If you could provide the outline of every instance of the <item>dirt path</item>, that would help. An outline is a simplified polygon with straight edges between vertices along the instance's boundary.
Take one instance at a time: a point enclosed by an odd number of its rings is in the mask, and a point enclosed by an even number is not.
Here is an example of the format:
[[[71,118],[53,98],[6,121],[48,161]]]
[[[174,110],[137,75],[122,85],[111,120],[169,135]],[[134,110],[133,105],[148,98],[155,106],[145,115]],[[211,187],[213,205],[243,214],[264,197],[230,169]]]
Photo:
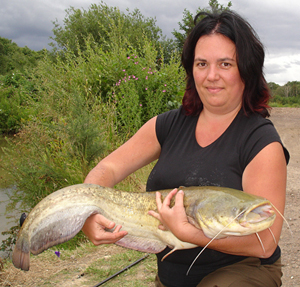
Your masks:
[[[274,108],[271,113],[271,118],[291,156],[290,162],[288,166],[288,179],[285,216],[290,226],[290,230],[288,229],[287,225],[284,225],[280,244],[282,251],[283,275],[283,287],[300,287],[300,247],[299,243],[300,233],[300,214],[299,210],[300,202],[300,108]],[[110,246],[109,250],[104,246],[92,249],[87,248],[85,255],[72,255],[69,260],[61,261],[53,256],[49,259],[46,252],[32,259],[30,272],[25,273],[14,268],[10,265],[0,272],[0,286],[92,286],[100,281],[100,279],[92,284],[87,275],[81,276],[88,265],[99,258],[123,252],[121,248],[116,246]],[[155,259],[152,258],[140,265],[138,272],[127,277],[128,286],[155,286],[152,282],[155,274]],[[139,278],[141,285],[131,285],[134,278],[141,276],[140,274],[146,274]],[[116,285],[104,285],[107,286],[119,286],[115,281]],[[151,265],[151,269],[149,270],[149,265]]]
[[[300,200],[300,108],[274,108],[271,113],[271,119],[279,133],[285,146],[286,146],[290,153],[291,158],[288,167],[288,177],[286,203],[285,216],[290,226],[290,229],[285,224],[282,232],[281,240],[279,244],[282,250],[283,276],[283,287],[300,287],[300,247],[299,243],[300,233],[300,214],[299,210]],[[292,231],[292,236],[290,231]]]

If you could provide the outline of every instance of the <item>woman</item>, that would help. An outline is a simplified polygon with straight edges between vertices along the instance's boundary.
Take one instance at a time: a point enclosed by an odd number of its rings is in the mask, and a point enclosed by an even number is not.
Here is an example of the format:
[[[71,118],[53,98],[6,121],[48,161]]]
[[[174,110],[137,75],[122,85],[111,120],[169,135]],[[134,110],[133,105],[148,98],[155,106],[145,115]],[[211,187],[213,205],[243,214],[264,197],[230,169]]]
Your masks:
[[[233,12],[226,11],[219,14],[205,14],[205,18],[197,23],[185,43],[182,56],[182,63],[187,73],[187,86],[183,101],[183,105],[180,109],[167,112],[151,119],[127,142],[99,163],[88,175],[85,182],[112,187],[133,172],[154,160],[159,159],[148,179],[147,190],[158,190],[183,186],[212,185],[234,188],[269,199],[281,213],[284,213],[286,181],[286,166],[289,156],[271,122],[264,118],[269,115],[267,105],[270,95],[263,74],[264,51],[262,45],[249,24]],[[255,235],[214,240],[196,261],[188,276],[185,274],[189,266],[201,249],[209,240],[202,231],[189,224],[183,206],[183,192],[174,189],[162,203],[159,192],[157,196],[158,213],[150,210],[149,214],[159,219],[162,224],[159,228],[171,230],[180,240],[197,244],[199,248],[176,251],[161,262],[161,258],[168,252],[168,248],[157,255],[158,271],[156,286],[240,286],[281,286],[280,248],[276,245],[279,240],[282,226],[282,218],[278,215],[271,229],[276,243],[268,230],[259,233],[265,249],[264,251]],[[111,228],[115,225],[100,215],[93,215],[86,222],[83,230],[94,244],[114,243],[126,235],[126,231],[121,231],[121,226],[117,226],[113,234],[105,232],[103,228]],[[169,208],[169,202],[175,196],[175,207]]]

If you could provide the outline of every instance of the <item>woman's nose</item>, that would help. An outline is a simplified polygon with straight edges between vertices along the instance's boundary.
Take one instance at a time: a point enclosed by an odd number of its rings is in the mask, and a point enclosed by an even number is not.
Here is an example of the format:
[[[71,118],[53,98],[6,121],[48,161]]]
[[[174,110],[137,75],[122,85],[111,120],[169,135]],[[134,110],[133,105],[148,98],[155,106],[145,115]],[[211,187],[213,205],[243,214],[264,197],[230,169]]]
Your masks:
[[[210,65],[208,68],[207,79],[210,81],[215,81],[219,79],[220,77],[218,69],[215,65]]]

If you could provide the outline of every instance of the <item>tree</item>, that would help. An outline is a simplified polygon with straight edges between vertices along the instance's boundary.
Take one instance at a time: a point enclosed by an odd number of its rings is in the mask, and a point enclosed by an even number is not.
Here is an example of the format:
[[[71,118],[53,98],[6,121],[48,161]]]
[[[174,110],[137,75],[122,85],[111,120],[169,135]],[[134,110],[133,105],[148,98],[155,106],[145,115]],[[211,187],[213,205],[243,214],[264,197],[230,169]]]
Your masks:
[[[285,85],[288,85],[290,88],[290,96],[293,97],[297,97],[300,90],[300,83],[297,81],[291,81],[290,83],[290,81]]]
[[[276,90],[281,86],[279,85],[274,82],[269,82],[268,85],[271,92],[272,97],[274,97],[276,94]]]
[[[17,70],[22,71],[27,68],[36,67],[38,60],[43,56],[43,51],[38,51],[38,52],[31,50],[26,46],[23,48],[19,47],[16,43],[12,42],[12,40],[0,37],[0,74],[5,75],[13,71]]]
[[[183,31],[183,33],[178,31],[174,29],[172,33],[174,36],[176,40],[175,41],[180,52],[182,50],[185,40],[188,35],[195,25],[194,20],[194,18],[198,13],[203,12],[213,12],[213,13],[218,11],[229,10],[232,5],[231,1],[230,0],[225,8],[225,6],[218,3],[218,0],[210,0],[209,3],[209,8],[203,8],[199,7],[196,11],[197,12],[194,16],[193,13],[186,9],[184,9],[182,22],[178,22],[179,28],[179,30]],[[197,19],[201,21],[201,18]]]
[[[57,20],[53,22],[54,26],[53,32],[55,37],[50,38],[55,42],[49,43],[55,50],[60,49],[65,50],[67,46],[77,54],[79,47],[82,52],[85,48],[85,42],[88,37],[98,46],[105,48],[105,43],[109,44],[109,36],[114,26],[118,26],[120,38],[125,34],[129,41],[129,45],[138,50],[145,37],[154,43],[158,47],[159,40],[162,39],[162,32],[160,28],[156,26],[156,20],[152,18],[145,18],[137,8],[132,12],[124,13],[115,7],[109,7],[104,3],[102,2],[98,5],[92,4],[88,10],[75,9],[73,6],[66,10],[67,15],[65,17],[63,26],[60,25]]]

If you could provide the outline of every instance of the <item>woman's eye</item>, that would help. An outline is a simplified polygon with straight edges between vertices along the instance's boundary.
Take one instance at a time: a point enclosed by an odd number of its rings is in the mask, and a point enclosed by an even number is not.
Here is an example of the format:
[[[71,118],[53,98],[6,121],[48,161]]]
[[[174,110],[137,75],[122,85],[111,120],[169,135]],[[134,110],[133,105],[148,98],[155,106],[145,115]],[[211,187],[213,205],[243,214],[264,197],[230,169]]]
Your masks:
[[[198,66],[201,67],[205,67],[206,65],[206,63],[202,62],[198,63]]]
[[[231,66],[231,64],[226,62],[223,62],[221,65],[221,66],[226,68]]]

